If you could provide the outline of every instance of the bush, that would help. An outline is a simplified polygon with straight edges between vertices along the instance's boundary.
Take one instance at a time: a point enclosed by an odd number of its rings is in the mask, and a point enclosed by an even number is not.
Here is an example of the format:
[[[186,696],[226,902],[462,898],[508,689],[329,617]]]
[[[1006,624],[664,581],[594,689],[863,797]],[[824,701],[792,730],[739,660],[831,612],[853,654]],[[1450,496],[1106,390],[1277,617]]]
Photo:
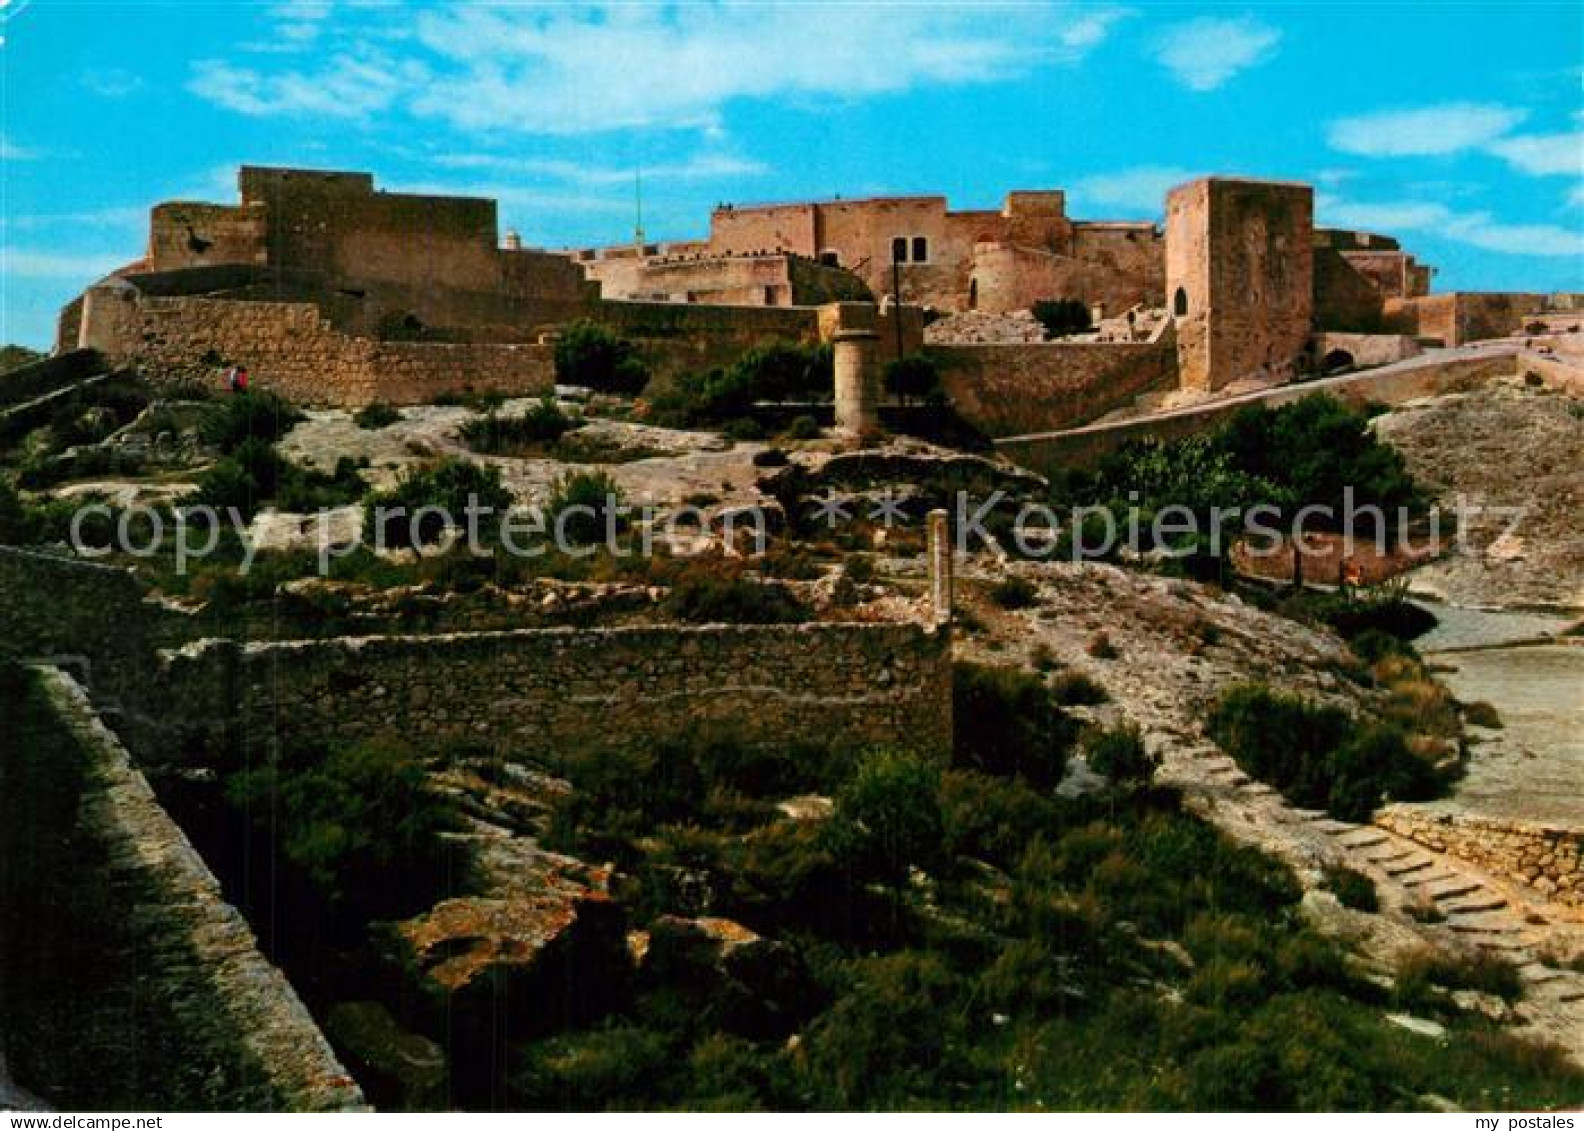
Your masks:
[[[249,391],[228,396],[210,403],[198,426],[199,434],[203,441],[228,455],[249,440],[272,444],[285,436],[294,425],[305,418],[286,399],[267,391]]]
[[[1085,673],[1078,671],[1065,671],[1051,677],[1049,684],[1052,699],[1061,706],[1082,706],[1095,705],[1105,702],[1108,696],[1103,687]]]
[[[905,399],[924,399],[938,394],[940,390],[940,380],[939,367],[933,359],[925,355],[916,354],[887,362],[883,374],[884,387],[887,391]]]
[[[250,438],[239,444],[231,454],[218,461],[200,477],[195,491],[183,500],[183,506],[208,505],[224,513],[233,508],[248,520],[266,503],[272,502],[285,511],[306,513],[354,502],[368,491],[357,464],[348,457],[342,457],[331,475],[310,470],[288,461],[266,440]]]
[[[654,399],[651,406],[653,418],[659,423],[681,427],[699,427],[748,417],[757,403],[812,399],[829,399],[833,391],[833,367],[831,346],[772,342],[753,347],[729,367],[681,375],[670,391]]]
[[[1326,884],[1341,903],[1346,907],[1361,911],[1373,913],[1379,910],[1378,892],[1374,883],[1365,873],[1343,865],[1329,865],[1324,870]]]
[[[1026,608],[1037,604],[1039,591],[1037,586],[1027,579],[1020,576],[1013,575],[1002,578],[992,585],[989,592],[990,599],[1003,609],[1011,610]]]
[[[511,506],[512,496],[502,483],[499,469],[459,459],[447,459],[438,463],[405,471],[391,489],[368,497],[364,537],[373,544],[394,548],[407,547],[415,549],[438,542],[445,531],[447,517],[454,523],[464,523],[470,501],[480,508],[488,508],[498,518]],[[436,508],[443,513],[417,513],[425,508]],[[387,512],[383,517],[378,513],[382,508]]]
[[[605,471],[565,473],[553,483],[547,507],[547,519],[559,542],[562,538],[578,545],[589,545],[602,542],[625,526],[622,491],[613,478]]]
[[[1503,725],[1497,710],[1492,704],[1484,701],[1476,701],[1463,704],[1462,709],[1463,717],[1468,724],[1488,729],[1501,729]]]
[[[751,417],[740,417],[729,421],[723,426],[722,431],[727,438],[736,441],[756,441],[765,439],[767,433],[763,426]]]
[[[1247,685],[1229,690],[1213,707],[1206,727],[1211,736],[1248,774],[1279,789],[1290,801],[1301,806],[1318,807],[1343,820],[1366,820],[1384,798],[1407,801],[1426,800],[1438,795],[1442,782],[1434,767],[1411,751],[1401,731],[1378,724],[1357,724],[1340,708],[1314,705],[1296,697],[1274,693],[1259,685]]]
[[[450,802],[429,787],[424,763],[408,745],[398,739],[373,739],[354,744],[294,752],[294,757],[230,775],[225,788],[226,799],[264,831],[270,832],[287,859],[301,869],[332,904],[359,903],[375,914],[402,914],[426,906],[444,886],[445,853],[442,835],[459,824]]]
[[[1044,328],[1048,337],[1055,338],[1071,334],[1085,332],[1092,328],[1091,314],[1086,303],[1076,299],[1037,300],[1030,306],[1030,312]]]
[[[649,371],[633,344],[598,323],[584,320],[571,323],[562,330],[554,351],[556,377],[557,383],[585,387],[606,393],[635,395],[641,392],[649,380]]]
[[[812,415],[803,414],[793,418],[784,434],[786,439],[794,441],[802,441],[818,439],[821,434],[821,429],[816,419]]]
[[[701,569],[685,574],[672,585],[664,601],[664,610],[677,620],[698,624],[779,624],[802,623],[810,618],[809,612],[784,585],[764,582],[736,576],[717,576]]]
[[[990,774],[1019,775],[1038,787],[1052,787],[1063,777],[1067,755],[1076,736],[1077,727],[1057,706],[1039,677],[1014,669],[960,663],[954,666],[953,708],[955,729],[954,762],[958,765]]]
[[[361,428],[367,430],[378,430],[401,421],[403,417],[401,412],[394,407],[383,402],[373,402],[359,410],[353,416],[354,422]]]
[[[575,427],[575,422],[562,411],[552,397],[544,397],[540,403],[518,416],[501,416],[492,411],[482,417],[465,422],[460,429],[461,438],[474,451],[486,454],[512,454],[534,449],[538,445],[553,443]]]
[[[944,824],[940,801],[940,769],[932,763],[915,755],[883,750],[870,752],[862,758],[849,781],[838,791],[828,833],[839,857],[863,873],[896,885],[904,882],[913,866],[927,871],[937,868],[942,858]]]
[[[1160,757],[1148,752],[1140,730],[1136,724],[1126,724],[1111,728],[1091,728],[1085,732],[1082,745],[1088,764],[1092,770],[1105,776],[1113,785],[1123,787],[1141,787],[1149,784],[1160,765]]]

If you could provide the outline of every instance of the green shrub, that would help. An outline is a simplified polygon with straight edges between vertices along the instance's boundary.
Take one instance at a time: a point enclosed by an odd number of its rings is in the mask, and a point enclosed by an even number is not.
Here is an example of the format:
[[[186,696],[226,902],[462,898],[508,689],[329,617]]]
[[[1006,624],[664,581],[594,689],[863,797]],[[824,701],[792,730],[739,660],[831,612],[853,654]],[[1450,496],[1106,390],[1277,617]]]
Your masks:
[[[1082,747],[1088,764],[1092,770],[1103,775],[1116,786],[1139,787],[1149,784],[1160,765],[1160,757],[1148,752],[1139,727],[1135,724],[1124,724],[1111,728],[1092,727],[1084,732]]]
[[[989,591],[989,595],[992,601],[1003,609],[1012,610],[1030,607],[1038,603],[1039,589],[1034,583],[1023,577],[1011,574],[999,580],[992,585]]]
[[[851,778],[836,795],[833,815],[828,830],[840,856],[863,873],[898,885],[906,880],[910,867],[933,871],[942,861],[944,826],[940,802],[940,768],[922,757],[881,749],[862,756]]]
[[[402,413],[394,407],[384,402],[373,402],[354,413],[353,420],[361,428],[367,430],[379,430],[403,420]]]
[[[1404,1007],[1424,1006],[1435,1001],[1433,988],[1438,987],[1449,991],[1468,990],[1491,994],[1509,1002],[1518,1000],[1523,994],[1523,982],[1516,967],[1509,961],[1482,949],[1454,952],[1427,947],[1410,955],[1400,963],[1395,973],[1394,999]]]
[[[1062,706],[1084,706],[1102,704],[1109,698],[1103,687],[1085,673],[1075,670],[1061,672],[1052,676],[1048,684],[1053,701]]]
[[[218,448],[223,454],[230,454],[249,440],[271,444],[283,438],[295,424],[304,419],[303,415],[285,399],[273,393],[261,390],[238,393],[210,402],[199,424],[199,434],[204,442]]]
[[[1324,870],[1326,884],[1344,906],[1361,911],[1374,913],[1379,909],[1378,893],[1374,882],[1364,873],[1344,865],[1329,865]]]
[[[566,472],[553,483],[547,506],[547,519],[550,529],[574,544],[589,545],[606,541],[609,535],[624,528],[626,521],[623,515],[623,493],[613,478],[604,471]]]
[[[736,441],[756,441],[765,439],[767,433],[763,426],[757,421],[751,417],[739,417],[726,422],[722,429],[723,434],[729,439]]]
[[[1358,725],[1340,708],[1311,704],[1300,698],[1274,693],[1256,684],[1229,689],[1213,707],[1206,727],[1212,738],[1251,776],[1274,786],[1296,805],[1322,808],[1342,820],[1365,820],[1385,797],[1406,801],[1434,798],[1443,784],[1433,766],[1410,751],[1400,730],[1377,724]]]
[[[391,489],[368,496],[365,520],[365,539],[379,546],[416,548],[438,542],[445,531],[445,517],[458,524],[465,522],[469,502],[491,510],[496,520],[511,506],[512,496],[502,483],[499,469],[459,459],[447,459],[431,465],[405,470]],[[445,515],[432,512],[419,515],[420,509],[439,508]],[[493,529],[490,523],[482,523],[481,530]]]
[[[614,394],[635,395],[641,392],[649,380],[649,371],[634,345],[598,323],[582,320],[570,324],[563,329],[555,345],[554,357],[557,382]]]
[[[954,714],[954,763],[963,767],[993,774],[1020,775],[1036,786],[1051,787],[1060,781],[1077,731],[1076,724],[1058,708],[1039,677],[1014,669],[959,662],[954,668],[953,710]]]
[[[796,441],[802,441],[818,439],[821,434],[821,429],[817,421],[813,416],[804,414],[794,417],[784,434],[786,439]]]
[[[905,399],[922,399],[937,395],[940,391],[940,376],[938,364],[930,356],[914,354],[887,362],[883,372],[884,387],[887,391]]]
[[[758,581],[737,576],[718,576],[702,570],[686,573],[672,585],[666,595],[663,607],[669,615],[681,621],[698,624],[782,624],[801,623],[810,619],[810,612],[784,585]]]
[[[1077,299],[1036,300],[1030,307],[1030,312],[1044,328],[1048,337],[1054,338],[1076,333],[1086,332],[1092,328],[1091,314],[1087,303]]]
[[[1489,729],[1500,729],[1503,725],[1497,709],[1490,703],[1483,701],[1476,701],[1463,704],[1462,711],[1465,721],[1471,725]]]
[[[294,751],[292,757],[230,775],[224,790],[229,802],[263,831],[269,832],[287,859],[303,871],[331,904],[356,903],[376,914],[407,913],[427,905],[444,886],[445,852],[442,834],[459,824],[451,802],[429,787],[426,768],[414,750],[398,739],[371,739],[360,743]]]
[[[576,426],[574,421],[563,412],[552,397],[544,397],[540,403],[517,416],[501,416],[493,412],[463,424],[459,434],[472,450],[486,454],[512,454],[530,450],[539,445],[555,442]]]
[[[266,503],[274,502],[281,510],[305,514],[357,501],[368,489],[356,462],[343,455],[332,474],[309,470],[287,460],[267,441],[249,438],[238,445],[231,454],[219,460],[200,477],[195,491],[183,499],[183,506],[208,505],[224,513],[233,508],[249,519]]]
[[[748,417],[757,403],[829,398],[833,391],[833,366],[830,345],[808,346],[783,342],[770,342],[751,348],[729,367],[681,375],[668,392],[654,399],[651,405],[653,419],[662,424],[681,427],[706,426]]]

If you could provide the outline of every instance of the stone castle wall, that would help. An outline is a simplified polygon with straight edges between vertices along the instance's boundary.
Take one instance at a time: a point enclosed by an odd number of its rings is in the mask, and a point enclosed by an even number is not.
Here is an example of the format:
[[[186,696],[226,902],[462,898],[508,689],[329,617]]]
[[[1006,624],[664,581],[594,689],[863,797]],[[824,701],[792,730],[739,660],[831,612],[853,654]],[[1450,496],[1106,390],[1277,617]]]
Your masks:
[[[0,752],[0,776],[7,783],[0,804],[9,822],[37,819],[22,808],[59,809],[70,827],[51,827],[34,864],[39,878],[79,893],[78,903],[29,923],[27,968],[41,974],[34,987],[65,983],[71,972],[47,968],[82,952],[81,940],[55,933],[89,931],[104,945],[92,974],[93,996],[71,1000],[73,1026],[88,1048],[116,1055],[102,1072],[60,1064],[56,1083],[79,1093],[65,1097],[179,1110],[336,1111],[365,1110],[364,1098],[284,976],[264,958],[246,921],[223,897],[218,881],[165,810],[119,740],[99,721],[79,685],[57,668],[34,669],[56,729],[78,754],[77,765],[52,765],[46,781],[21,751]],[[7,1016],[12,1039],[26,1038],[26,1018]],[[47,1049],[50,1060],[72,1057],[73,1048]]]
[[[1455,292],[1388,301],[1385,308],[1386,326],[1395,332],[1438,341],[1448,347],[1475,341],[1524,333],[1525,316],[1545,306],[1545,296],[1533,293],[1479,292]]]
[[[1584,908],[1584,832],[1524,822],[1502,820],[1400,805],[1385,808],[1376,814],[1375,824],[1435,851],[1449,854],[1532,890],[1545,900]]]
[[[1169,336],[1158,343],[1058,343],[934,346],[928,352],[939,362],[943,387],[965,419],[995,438],[1075,427],[1134,401],[1140,394],[1171,386],[1175,379],[1175,353]]]
[[[313,303],[236,301],[191,297],[148,297],[125,285],[91,289],[85,308],[85,341],[114,361],[146,369],[160,380],[192,381],[216,386],[226,366],[246,366],[254,387],[273,390],[300,404],[354,407],[374,402],[422,403],[445,391],[497,391],[521,397],[549,391],[554,385],[553,349],[530,343],[503,344],[382,341],[338,333]]]
[[[588,629],[541,629],[429,636],[393,636],[245,644],[209,640],[166,655],[155,692],[177,718],[227,719],[234,748],[247,752],[323,739],[354,740],[391,732],[422,742],[481,741],[553,765],[563,752],[644,747],[699,727],[721,730],[750,746],[780,747],[802,735],[839,743],[890,746],[945,757],[951,742],[950,648],[947,633],[912,624],[815,624],[794,626],[715,626]]]

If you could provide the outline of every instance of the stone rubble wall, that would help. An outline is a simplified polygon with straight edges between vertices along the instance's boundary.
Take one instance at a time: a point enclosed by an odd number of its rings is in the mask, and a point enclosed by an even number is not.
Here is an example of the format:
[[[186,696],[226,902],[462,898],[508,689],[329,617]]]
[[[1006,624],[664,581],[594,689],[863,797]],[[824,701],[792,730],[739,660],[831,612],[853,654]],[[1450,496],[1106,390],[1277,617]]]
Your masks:
[[[392,732],[421,742],[476,741],[553,765],[561,753],[640,748],[700,728],[723,732],[752,747],[778,747],[800,740],[898,747],[945,758],[951,743],[951,665],[948,633],[914,624],[811,624],[790,626],[733,625],[523,630],[431,636],[391,636],[245,644],[208,640],[164,654],[155,692],[172,717],[226,722],[231,749],[248,754],[320,739],[352,741]]]
[[[240,913],[223,899],[219,882],[165,810],[119,740],[96,717],[83,691],[66,673],[47,667],[38,669],[52,709],[86,759],[73,837],[92,844],[107,873],[108,889],[120,905],[101,908],[106,921],[121,924],[131,953],[118,951],[110,961],[122,962],[137,982],[136,996],[157,1006],[176,1031],[169,1034],[127,1033],[130,1056],[155,1059],[140,1068],[153,1108],[192,1100],[167,1091],[179,1079],[204,1079],[205,1100],[220,1109],[303,1111],[366,1110],[364,1098],[287,980],[258,950],[256,939]],[[164,1050],[179,1050],[181,1065],[157,1063]],[[83,882],[83,877],[61,877],[66,882]]]
[[[1052,431],[1077,426],[1116,409],[1131,405],[1138,396],[1153,390],[1171,387],[1176,377],[1174,346],[1169,338],[1155,343],[1047,343],[931,346],[928,353],[939,363],[943,387],[959,413],[980,429],[995,437]]]
[[[1435,851],[1446,853],[1531,889],[1545,900],[1584,908],[1584,831],[1399,805],[1380,810],[1374,819],[1377,825]]]
[[[115,362],[142,368],[161,381],[219,385],[227,366],[247,367],[253,387],[273,390],[300,404],[357,407],[373,402],[425,403],[441,392],[471,390],[527,397],[552,390],[554,383],[553,349],[546,345],[431,342],[390,342],[336,332],[314,303],[219,300],[190,296],[150,298],[127,285],[91,289],[85,309],[84,339]]]

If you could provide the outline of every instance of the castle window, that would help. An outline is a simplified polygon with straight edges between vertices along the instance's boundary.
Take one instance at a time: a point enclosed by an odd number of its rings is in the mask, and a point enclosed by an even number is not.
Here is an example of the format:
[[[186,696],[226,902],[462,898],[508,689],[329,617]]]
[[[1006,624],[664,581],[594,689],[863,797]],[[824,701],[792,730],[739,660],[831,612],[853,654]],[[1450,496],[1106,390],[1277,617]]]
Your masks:
[[[978,285],[977,278],[971,278],[968,299],[968,303],[969,309],[977,309],[978,301]]]
[[[914,262],[923,263],[928,261],[928,245],[927,238],[922,236],[915,236],[912,240],[912,258]]]
[[[1188,298],[1185,288],[1179,287],[1175,293],[1173,305],[1173,312],[1175,316],[1180,317],[1186,316],[1188,312]]]
[[[907,262],[908,256],[908,238],[899,236],[892,239],[892,262],[901,263]]]
[[[832,249],[825,249],[820,252],[818,257],[820,264],[831,267],[840,267],[840,256],[839,251]]]

